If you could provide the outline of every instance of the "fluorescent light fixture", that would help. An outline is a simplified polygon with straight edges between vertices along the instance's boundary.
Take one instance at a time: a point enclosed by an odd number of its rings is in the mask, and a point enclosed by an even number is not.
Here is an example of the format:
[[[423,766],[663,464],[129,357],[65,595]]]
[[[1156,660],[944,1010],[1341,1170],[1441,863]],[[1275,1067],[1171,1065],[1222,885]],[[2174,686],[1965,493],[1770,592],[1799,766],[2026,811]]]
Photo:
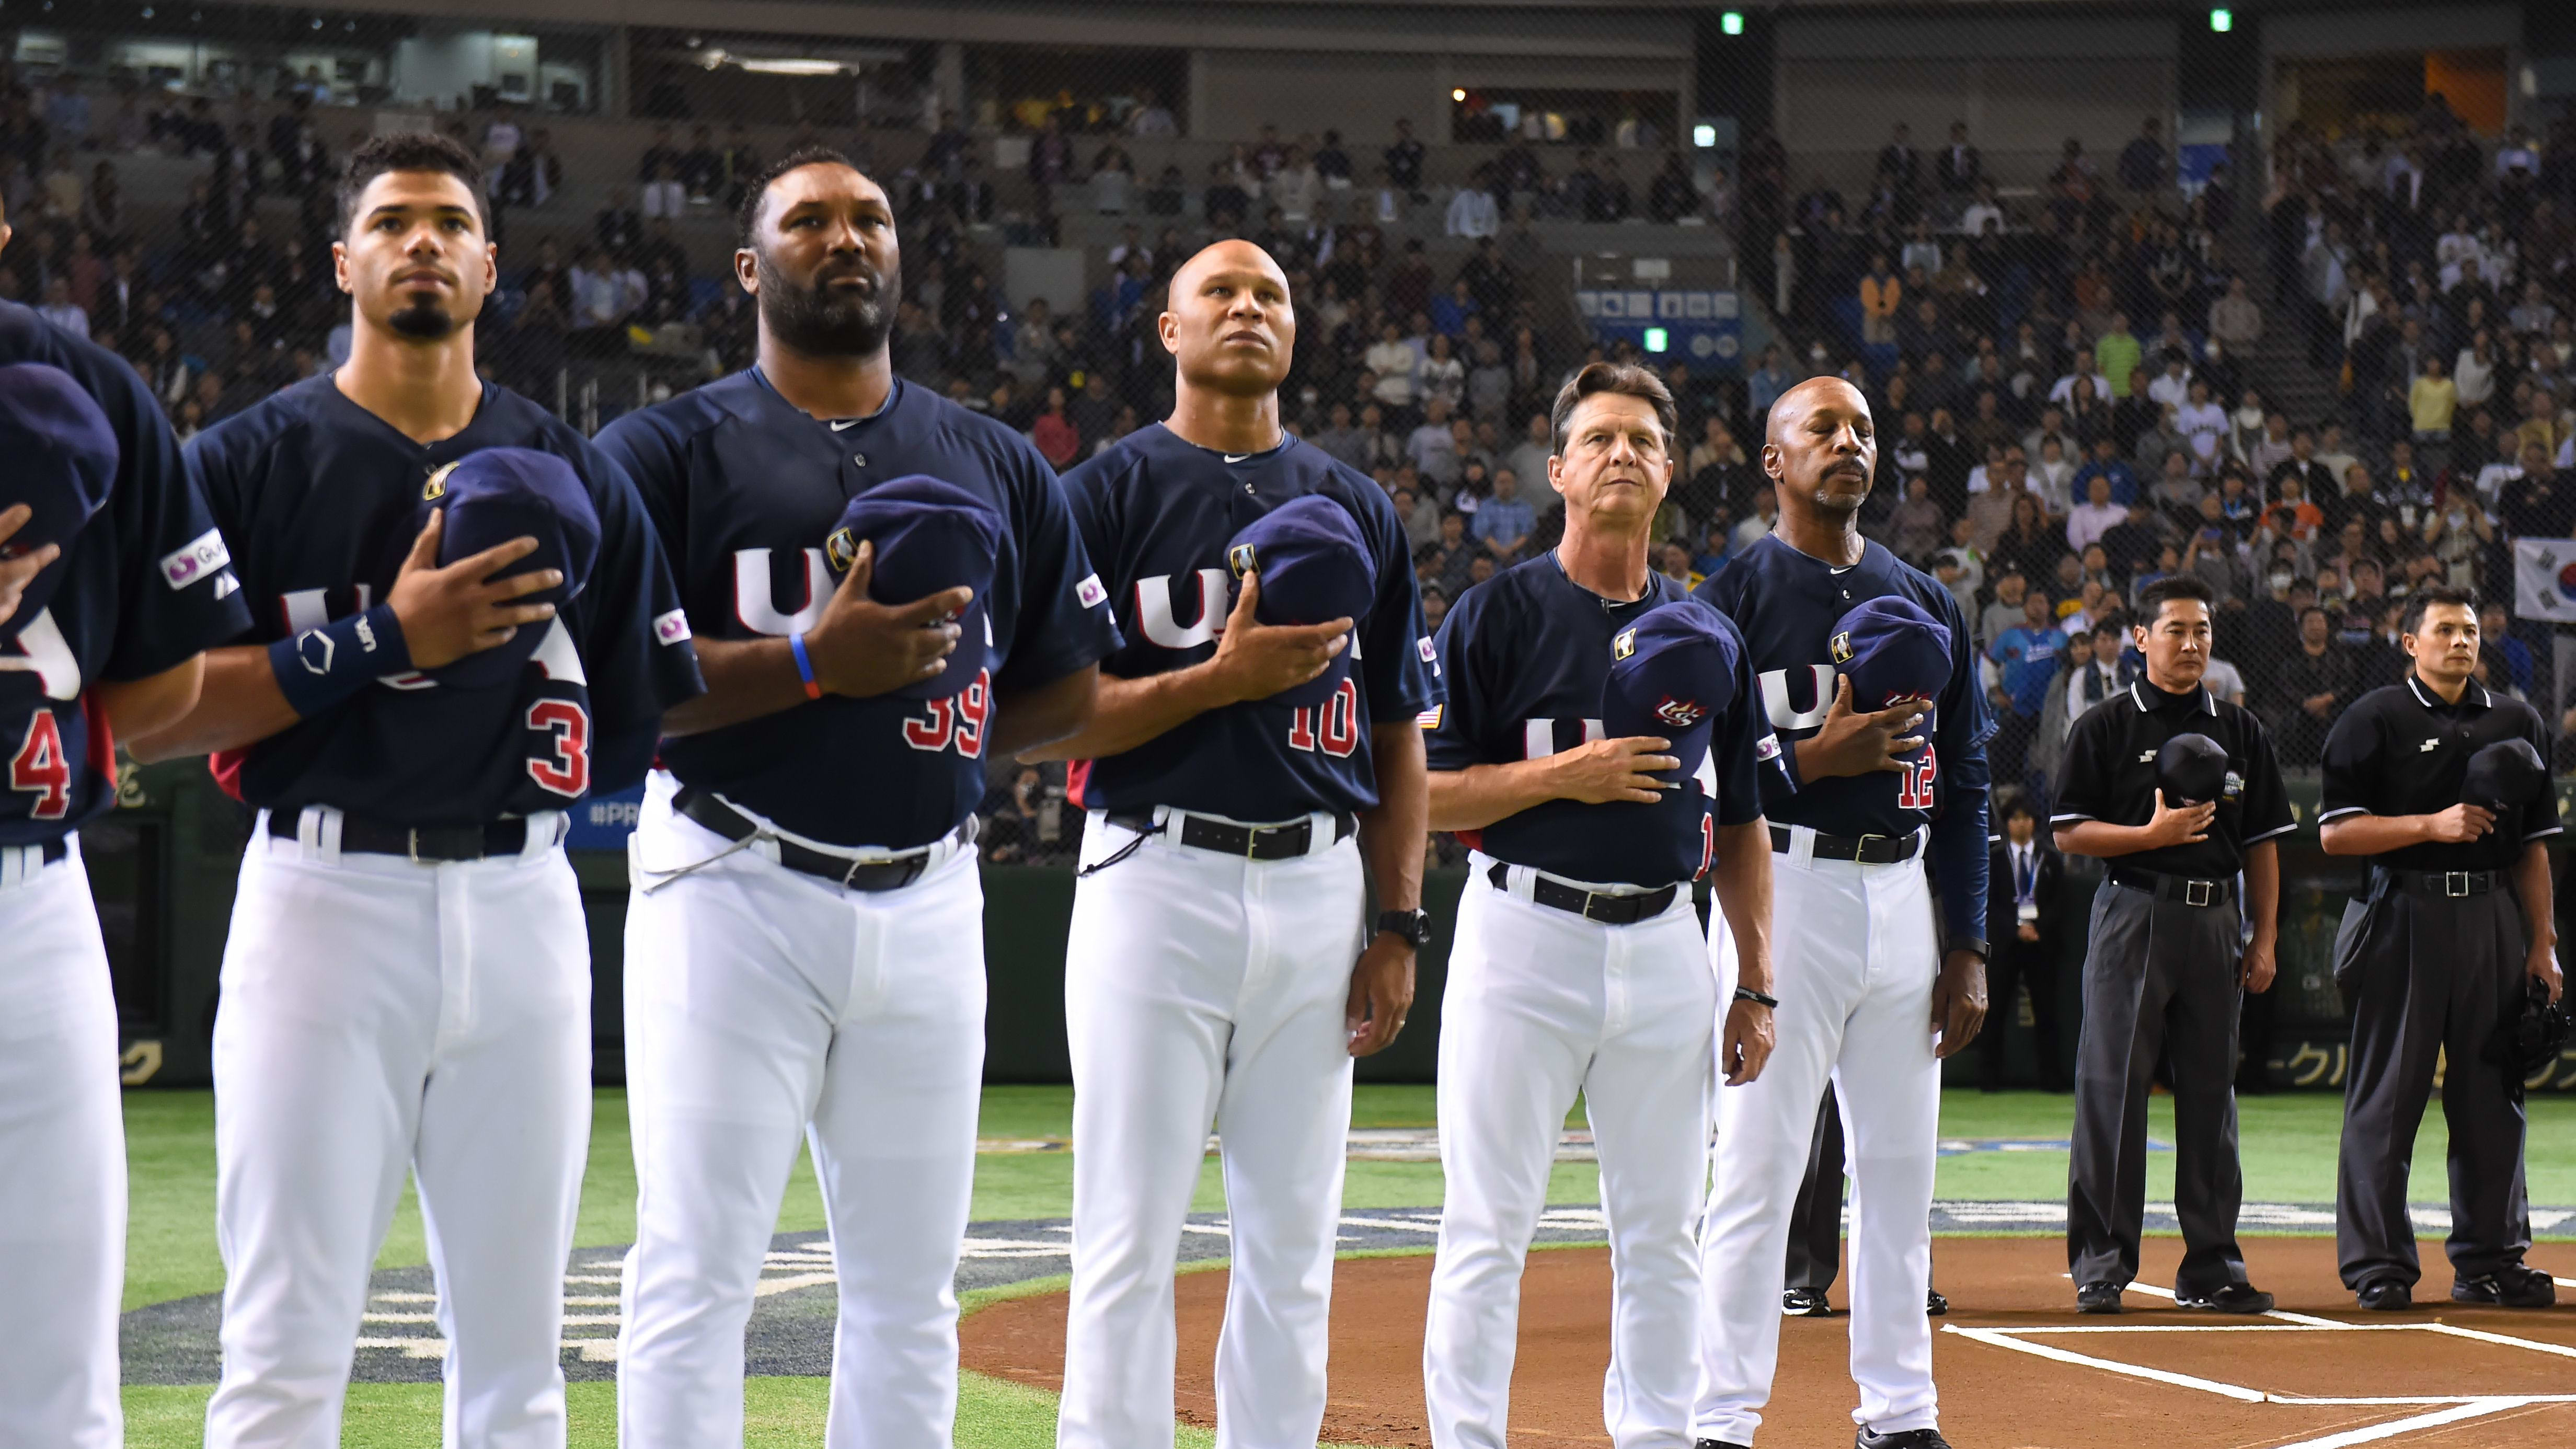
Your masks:
[[[1710,124],[1695,124],[1692,134],[1694,147],[1705,149],[1714,148],[1717,144],[1717,128]]]
[[[841,62],[822,58],[740,58],[736,62],[743,71],[761,74],[812,76],[839,74],[845,68]]]

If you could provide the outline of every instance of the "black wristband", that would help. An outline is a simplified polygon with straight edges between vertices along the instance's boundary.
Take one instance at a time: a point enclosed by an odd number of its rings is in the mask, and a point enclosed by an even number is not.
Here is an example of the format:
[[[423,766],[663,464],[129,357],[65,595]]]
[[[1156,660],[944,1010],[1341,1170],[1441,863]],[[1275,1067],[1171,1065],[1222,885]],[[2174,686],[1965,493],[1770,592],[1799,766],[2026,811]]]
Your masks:
[[[1750,1002],[1769,1008],[1776,1009],[1780,1003],[1777,998],[1744,986],[1739,985],[1734,990],[1732,1000]]]
[[[273,642],[268,651],[272,672],[283,695],[301,718],[310,718],[332,707],[385,675],[406,672],[411,668],[407,645],[390,604],[378,604],[362,613],[344,617]]]

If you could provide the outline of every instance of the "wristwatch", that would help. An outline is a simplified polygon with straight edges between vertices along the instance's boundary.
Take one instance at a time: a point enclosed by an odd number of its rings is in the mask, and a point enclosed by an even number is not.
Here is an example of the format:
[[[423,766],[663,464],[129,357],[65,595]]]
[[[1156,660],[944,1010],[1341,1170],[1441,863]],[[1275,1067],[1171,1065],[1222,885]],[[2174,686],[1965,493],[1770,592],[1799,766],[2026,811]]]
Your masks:
[[[1430,919],[1426,911],[1416,909],[1412,910],[1391,910],[1380,913],[1376,921],[1377,933],[1396,935],[1417,949],[1424,945],[1430,933]]]
[[[1978,956],[1982,962],[1991,963],[1990,943],[1980,938],[1961,937],[1951,939],[1946,943],[1945,952],[1962,950],[1972,952]]]

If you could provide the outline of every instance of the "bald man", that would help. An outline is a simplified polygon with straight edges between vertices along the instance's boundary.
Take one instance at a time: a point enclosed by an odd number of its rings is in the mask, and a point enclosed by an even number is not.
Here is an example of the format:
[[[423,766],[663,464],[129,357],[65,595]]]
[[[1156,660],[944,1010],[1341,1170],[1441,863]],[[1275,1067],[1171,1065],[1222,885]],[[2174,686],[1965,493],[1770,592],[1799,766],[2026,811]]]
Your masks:
[[[1127,642],[1104,661],[1098,706],[1086,728],[1040,753],[1076,761],[1077,800],[1089,811],[1068,945],[1066,1009],[1076,1090],[1073,1285],[1058,1443],[1066,1449],[1168,1449],[1174,1438],[1173,1266],[1212,1124],[1221,1136],[1234,1272],[1216,1370],[1218,1443],[1232,1449],[1313,1449],[1324,1411],[1327,1314],[1355,1058],[1391,1043],[1411,1002],[1427,805],[1421,715],[1441,701],[1401,520],[1373,481],[1282,430],[1277,393],[1293,352],[1295,321],[1284,276],[1258,247],[1226,241],[1201,252],[1175,273],[1158,330],[1177,367],[1175,410],[1065,477],[1075,517]],[[1335,618],[1264,622],[1259,558],[1280,545],[1263,519],[1294,503],[1299,522],[1340,538],[1333,556],[1366,604]]]
[[[1773,405],[1761,461],[1780,505],[1779,524],[1697,592],[1737,623],[1780,745],[1763,782],[1773,861],[1778,1046],[1756,1081],[1718,1088],[1714,1192],[1702,1231],[1701,1378],[1694,1424],[1702,1449],[1752,1446],[1776,1367],[1785,1249],[1820,1099],[1830,1081],[1839,1100],[1853,1174],[1851,1363],[1860,1449],[1947,1449],[1938,1429],[1926,1303],[1940,1059],[1967,1046],[1984,1020],[1987,718],[1966,618],[1946,588],[1860,536],[1856,522],[1874,473],[1879,444],[1865,400],[1839,377],[1802,382]],[[1900,698],[1855,699],[1845,616],[1859,604],[1896,599],[1930,617],[1913,630],[1946,633],[1947,677]],[[1926,855],[1937,863],[1938,900],[1926,879]]]

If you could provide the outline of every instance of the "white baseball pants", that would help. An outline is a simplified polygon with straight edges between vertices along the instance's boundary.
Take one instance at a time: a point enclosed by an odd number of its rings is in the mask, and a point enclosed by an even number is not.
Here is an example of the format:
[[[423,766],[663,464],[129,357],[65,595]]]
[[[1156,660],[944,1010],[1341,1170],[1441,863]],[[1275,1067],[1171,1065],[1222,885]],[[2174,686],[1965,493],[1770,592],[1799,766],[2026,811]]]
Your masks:
[[[1716,1089],[1715,1175],[1703,1235],[1697,1435],[1750,1446],[1775,1375],[1789,1223],[1828,1077],[1839,1094],[1852,1178],[1850,1363],[1861,1401],[1854,1422],[1883,1434],[1938,1426],[1925,1295],[1931,1281],[1929,1225],[1940,1100],[1929,1004],[1939,961],[1930,895],[1920,859],[1882,866],[1813,859],[1813,831],[1794,826],[1791,852],[1774,854],[1774,955],[1777,979],[1776,1050],[1756,1082]]]
[[[829,1449],[943,1449],[951,1443],[959,1371],[954,1280],[969,1212],[984,1044],[985,988],[980,880],[974,848],[941,843],[921,878],[897,890],[861,893],[782,866],[758,847],[741,849],[671,809],[672,779],[655,772],[630,850],[638,870],[626,924],[626,1042],[630,1116],[639,1189],[637,1239],[625,1262],[619,1380],[620,1443],[626,1449],[737,1449],[744,1439],[744,1334],[799,1142],[810,1142],[828,1215],[840,1299],[826,1435]],[[656,875],[711,860],[685,875]]]
[[[409,1165],[418,1186],[446,1351],[443,1442],[450,1449],[560,1449],[567,1436],[560,1357],[563,1287],[590,1124],[590,980],[587,929],[556,811],[529,817],[529,845],[518,857],[442,864],[339,850],[339,812],[308,806],[295,839],[272,839],[262,811],[243,862],[223,963],[213,1054],[217,1116],[217,1235],[227,1274],[221,1334],[223,1377],[207,1409],[207,1449],[329,1449],[340,1442],[340,1414],[372,1269]]]
[[[0,1445],[46,1446],[50,1449],[114,1449],[123,1442],[117,1333],[126,1230],[126,1175],[117,1056],[117,1017],[99,924],[75,838],[61,861],[45,866],[38,847],[0,847],[0,997],[8,1006],[0,1015]]]
[[[1612,1353],[1603,1396],[1605,1422],[1618,1449],[1691,1449],[1698,1267],[1692,1236],[1705,1199],[1707,1120],[1716,996],[1711,954],[1686,888],[1660,916],[1626,925],[1605,925],[1530,901],[1534,870],[1510,867],[1507,892],[1490,885],[1491,858],[1472,854],[1443,999],[1437,1094],[1445,1196],[1427,1318],[1424,1370],[1432,1442],[1439,1449],[1504,1449],[1523,1265],[1546,1195],[1555,1148],[1579,1090],[1599,1152],[1601,1195],[1612,1243]]]
[[[1222,1164],[1231,1229],[1232,1281],[1215,1364],[1219,1449],[1313,1449],[1325,1406],[1327,1315],[1349,1123],[1352,1071],[1344,1025],[1350,977],[1359,948],[1365,884],[1355,837],[1333,845],[1330,817],[1316,817],[1317,850],[1303,857],[1257,862],[1190,848],[1159,835],[1078,882],[1068,944],[1066,1006],[1075,1086],[1073,1275],[1059,1449],[1167,1449],[1174,1443],[1174,1264],[1212,1122],[1222,1137]],[[1099,863],[1137,839],[1094,812],[1082,848],[1083,865]]]

